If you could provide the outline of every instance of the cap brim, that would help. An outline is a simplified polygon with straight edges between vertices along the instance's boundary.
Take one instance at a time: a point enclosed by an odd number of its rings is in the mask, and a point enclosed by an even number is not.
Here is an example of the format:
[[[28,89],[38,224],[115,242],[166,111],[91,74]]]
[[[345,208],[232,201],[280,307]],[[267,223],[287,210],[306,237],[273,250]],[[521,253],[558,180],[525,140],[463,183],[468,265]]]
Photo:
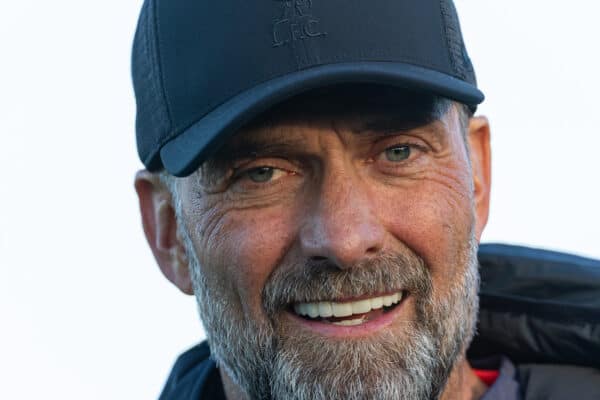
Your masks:
[[[474,108],[483,101],[485,95],[474,86],[459,79],[440,72],[409,64],[386,62],[361,62],[332,64],[306,69],[270,80],[245,91],[237,95],[214,109],[175,138],[163,145],[160,151],[160,155],[164,168],[173,175],[181,177],[191,174],[231,136],[244,125],[273,106],[294,96],[313,89],[331,85],[349,83],[359,83],[382,84],[402,88],[425,91],[455,100]]]

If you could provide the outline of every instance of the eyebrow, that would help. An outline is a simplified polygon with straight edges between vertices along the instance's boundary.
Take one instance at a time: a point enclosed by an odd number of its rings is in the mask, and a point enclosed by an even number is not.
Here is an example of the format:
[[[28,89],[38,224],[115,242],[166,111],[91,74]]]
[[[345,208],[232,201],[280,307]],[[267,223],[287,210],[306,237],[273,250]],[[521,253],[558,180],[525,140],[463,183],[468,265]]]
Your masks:
[[[284,141],[280,142],[271,140],[270,134],[264,137],[254,138],[242,137],[237,139],[235,144],[226,144],[221,147],[213,158],[220,163],[225,163],[248,158],[255,158],[273,156],[284,154],[292,154],[299,153],[302,146],[302,141],[297,139],[288,138]]]
[[[374,134],[380,136],[391,136],[418,130],[419,132],[430,133],[434,140],[439,143],[445,143],[447,139],[447,134],[437,123],[440,119],[430,118],[426,120],[412,120],[401,117],[391,116],[389,117],[376,118],[366,122],[353,132],[357,134]]]

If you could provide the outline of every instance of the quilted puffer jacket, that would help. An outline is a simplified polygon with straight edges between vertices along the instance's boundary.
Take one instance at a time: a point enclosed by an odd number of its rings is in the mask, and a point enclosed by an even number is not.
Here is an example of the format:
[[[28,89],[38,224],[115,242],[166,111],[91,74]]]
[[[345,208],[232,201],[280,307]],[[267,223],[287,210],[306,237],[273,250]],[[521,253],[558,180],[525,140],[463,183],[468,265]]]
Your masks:
[[[516,366],[516,378],[520,385],[522,398],[526,400],[542,399],[546,400],[585,400],[600,399],[600,261],[556,252],[507,245],[487,244],[480,247],[479,256],[481,272],[480,310],[478,332],[469,351],[469,358],[477,358],[499,354],[508,357]]]

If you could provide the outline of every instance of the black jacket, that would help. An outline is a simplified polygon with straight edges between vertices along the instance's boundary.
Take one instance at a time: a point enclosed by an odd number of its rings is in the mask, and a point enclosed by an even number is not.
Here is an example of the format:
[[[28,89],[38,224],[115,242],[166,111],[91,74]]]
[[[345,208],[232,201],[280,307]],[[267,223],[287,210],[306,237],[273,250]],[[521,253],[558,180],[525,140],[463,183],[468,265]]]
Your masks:
[[[486,360],[502,355],[515,363],[513,379],[518,382],[520,397],[524,400],[600,400],[600,261],[549,251],[514,246],[489,244],[480,246],[479,256],[482,282],[480,294],[480,310],[478,332],[469,350],[469,360]],[[161,395],[160,400],[206,399],[215,400],[224,399],[220,378],[214,362],[210,358],[209,346],[204,342],[179,357]]]
[[[516,364],[516,378],[520,383],[522,398],[526,400],[543,399],[600,400],[600,261],[593,260],[561,253],[507,245],[481,245],[479,255],[481,269],[480,314],[477,334],[468,354],[471,360],[494,354],[502,354]]]

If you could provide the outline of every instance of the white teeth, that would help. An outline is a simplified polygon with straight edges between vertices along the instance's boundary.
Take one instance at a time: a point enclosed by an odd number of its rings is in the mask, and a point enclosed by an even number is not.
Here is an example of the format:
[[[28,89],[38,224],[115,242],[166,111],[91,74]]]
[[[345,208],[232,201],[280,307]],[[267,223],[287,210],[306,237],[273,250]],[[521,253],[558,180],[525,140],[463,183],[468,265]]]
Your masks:
[[[333,322],[334,325],[345,326],[352,326],[362,324],[364,321],[363,317],[358,319],[346,320],[341,321]]]
[[[319,315],[319,310],[318,303],[308,303],[307,306],[308,306],[307,313],[309,317],[314,318],[318,317]]]
[[[303,315],[307,315],[306,308],[307,303],[295,303],[294,306],[294,310],[296,314]]]
[[[364,299],[366,300],[362,300],[351,303],[352,305],[352,314],[360,314],[365,313],[371,311],[371,300],[369,299]]]
[[[352,315],[352,303],[330,303],[332,304],[333,316],[338,317],[343,317]]]
[[[387,307],[391,306],[393,303],[393,296],[389,295],[387,296],[383,296],[383,305]]]
[[[371,309],[379,309],[383,307],[383,297],[379,297],[375,298],[372,298],[370,301],[371,305]]]
[[[302,303],[298,303],[294,304],[294,310],[297,314],[314,318],[321,317],[325,318],[332,317],[346,317],[355,314],[361,314],[366,313],[372,310],[380,309],[384,306],[388,307],[401,301],[403,296],[403,292],[398,293],[350,302],[330,302],[326,301],[322,302]],[[355,325],[354,321],[360,320],[345,320],[342,325]]]
[[[322,317],[329,317],[333,316],[333,311],[332,306],[330,302],[320,302],[318,303],[319,307],[319,315]]]

